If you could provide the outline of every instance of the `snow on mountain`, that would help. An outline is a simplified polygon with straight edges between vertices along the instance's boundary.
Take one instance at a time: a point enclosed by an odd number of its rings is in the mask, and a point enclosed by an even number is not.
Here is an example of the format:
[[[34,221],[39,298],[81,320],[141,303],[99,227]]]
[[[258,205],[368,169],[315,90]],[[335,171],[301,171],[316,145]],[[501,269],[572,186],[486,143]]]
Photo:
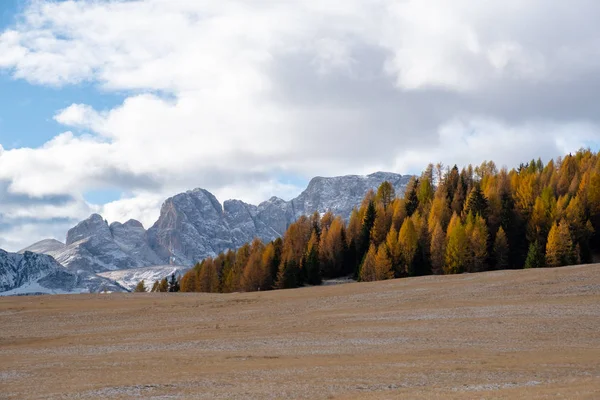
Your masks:
[[[28,251],[34,253],[47,254],[52,255],[52,253],[59,252],[63,250],[66,246],[65,244],[57,240],[53,239],[45,239],[19,251],[20,255]]]
[[[44,254],[38,254],[27,251],[21,254],[17,253],[9,253],[0,249],[0,295],[34,294],[85,293],[105,291],[125,291],[123,288],[106,279],[86,272],[78,273],[67,270],[52,257]]]
[[[143,280],[149,291],[155,281],[170,277],[172,274],[184,276],[182,275],[189,270],[189,267],[181,266],[165,265],[163,266],[156,266],[104,272],[97,274],[102,277],[116,282],[129,290],[133,291],[138,283]]]
[[[317,211],[321,213],[329,211],[348,219],[353,208],[360,204],[368,190],[377,188],[382,182],[387,181],[393,185],[398,195],[403,193],[411,177],[392,173],[378,172],[367,176],[350,175],[330,178],[318,177],[313,178],[306,189],[297,197],[289,201],[274,197],[256,206],[237,200],[226,200],[223,205],[207,190],[197,189],[181,193],[166,200],[162,205],[159,219],[147,232],[138,221],[130,220],[124,224],[114,223],[110,225],[99,215],[95,214],[70,230],[64,247],[54,242],[44,241],[29,247],[50,255],[71,271],[102,272],[138,268],[168,264],[172,261],[179,265],[191,266],[205,258],[230,249],[235,249],[257,237],[266,242],[282,236],[289,225],[302,215],[309,215]]]

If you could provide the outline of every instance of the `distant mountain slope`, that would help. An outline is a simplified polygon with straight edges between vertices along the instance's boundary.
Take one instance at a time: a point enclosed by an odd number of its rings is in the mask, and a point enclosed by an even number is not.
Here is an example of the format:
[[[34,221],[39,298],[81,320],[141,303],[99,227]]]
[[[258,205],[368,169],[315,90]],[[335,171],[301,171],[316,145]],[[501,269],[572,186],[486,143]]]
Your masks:
[[[155,281],[170,277],[173,274],[178,275],[182,275],[189,270],[189,267],[179,266],[165,265],[163,266],[155,266],[105,272],[96,274],[100,276],[116,282],[120,285],[132,291],[133,291],[138,283],[144,279],[147,290],[150,290]]]
[[[91,293],[105,291],[125,291],[125,289],[107,279],[86,272],[78,273],[67,270],[49,255],[38,254],[27,251],[22,254],[10,253],[0,249],[0,295],[37,294]]]
[[[289,201],[274,197],[256,206],[237,200],[227,200],[222,204],[208,190],[196,189],[182,193],[168,199],[162,205],[159,219],[147,232],[139,221],[131,220],[123,224],[116,222],[110,225],[99,215],[95,214],[68,231],[65,245],[57,241],[45,240],[27,248],[42,253],[50,254],[71,271],[103,272],[169,264],[173,260],[177,265],[190,266],[203,259],[229,249],[235,249],[257,237],[269,241],[281,236],[290,224],[302,215],[309,215],[316,211],[322,213],[329,211],[348,219],[353,208],[359,205],[368,190],[375,189],[384,181],[390,181],[399,196],[403,193],[411,177],[392,173],[379,172],[366,176],[352,175],[328,178],[316,177],[311,180],[307,188],[297,197]]]
[[[31,252],[36,253],[49,254],[62,251],[66,246],[65,244],[57,240],[53,239],[47,239],[36,243],[18,252],[22,254],[28,251]]]

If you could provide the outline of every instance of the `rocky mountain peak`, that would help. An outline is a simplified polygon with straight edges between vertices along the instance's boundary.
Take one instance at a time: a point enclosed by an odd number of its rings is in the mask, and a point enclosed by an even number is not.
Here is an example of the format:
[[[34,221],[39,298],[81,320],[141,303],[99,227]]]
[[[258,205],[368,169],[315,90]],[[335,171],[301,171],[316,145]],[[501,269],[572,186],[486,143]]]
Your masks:
[[[108,223],[98,214],[93,214],[89,217],[75,226],[67,232],[66,245],[68,246],[83,239],[91,237],[105,237],[110,236],[110,231]]]

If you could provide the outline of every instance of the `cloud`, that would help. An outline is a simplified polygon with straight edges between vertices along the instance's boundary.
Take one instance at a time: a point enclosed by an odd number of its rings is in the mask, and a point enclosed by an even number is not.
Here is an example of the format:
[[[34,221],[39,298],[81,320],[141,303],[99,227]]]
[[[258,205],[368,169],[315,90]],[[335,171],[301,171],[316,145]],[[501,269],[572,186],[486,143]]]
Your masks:
[[[376,1],[338,0],[250,3],[238,0],[38,1],[28,2],[17,24],[0,33],[0,68],[29,83],[62,88],[88,82],[101,93],[117,91],[126,97],[121,105],[103,111],[78,102],[56,112],[54,119],[66,130],[38,148],[0,149],[0,181],[6,182],[5,192],[53,206],[52,198],[76,199],[49,212],[48,217],[78,218],[90,210],[102,211],[109,220],[139,218],[146,226],[156,218],[161,200],[182,190],[205,186],[223,200],[231,196],[255,203],[274,194],[289,198],[300,192],[299,184],[289,184],[282,176],[302,183],[314,175],[369,173],[378,169],[417,174],[428,162],[479,163],[487,159],[511,166],[534,157],[550,158],[600,140],[600,116],[595,109],[600,82],[600,28],[595,22],[600,4],[591,0],[579,0],[569,3],[513,0],[478,2],[470,0]],[[122,199],[103,205],[85,204],[82,193],[104,189],[122,191]],[[23,205],[23,209],[32,214],[39,209]]]

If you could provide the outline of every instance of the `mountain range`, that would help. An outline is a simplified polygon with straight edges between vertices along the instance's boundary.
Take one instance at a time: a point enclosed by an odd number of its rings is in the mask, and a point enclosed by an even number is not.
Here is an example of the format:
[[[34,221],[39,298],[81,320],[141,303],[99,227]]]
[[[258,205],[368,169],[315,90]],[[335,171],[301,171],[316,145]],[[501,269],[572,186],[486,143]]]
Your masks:
[[[368,190],[375,189],[384,181],[390,182],[399,195],[403,193],[411,177],[393,173],[377,172],[366,176],[350,175],[330,178],[318,177],[313,178],[306,189],[297,197],[289,201],[273,197],[257,206],[237,200],[227,200],[222,204],[208,190],[196,189],[182,193],[168,199],[163,203],[158,220],[147,230],[136,220],[109,223],[101,216],[95,213],[68,231],[65,243],[52,239],[40,241],[20,251],[19,256],[31,258],[34,254],[50,256],[57,264],[45,259],[47,276],[51,276],[59,265],[78,283],[63,284],[65,292],[82,291],[94,291],[99,289],[98,283],[105,281],[92,282],[91,277],[112,282],[111,290],[125,290],[115,277],[152,276],[144,273],[144,268],[174,264],[188,268],[205,258],[230,249],[235,249],[257,237],[265,241],[271,241],[283,235],[289,225],[302,215],[309,215],[315,212],[323,213],[329,211],[348,219],[353,208],[359,205]],[[16,289],[23,278],[5,279],[4,275],[18,275],[18,267],[0,270],[0,282],[6,282],[0,291]],[[136,269],[135,276],[127,273],[103,274],[112,271],[130,270]],[[5,258],[11,260],[17,256],[6,253]],[[130,289],[132,279],[128,277],[126,287]],[[153,271],[164,271],[160,267]],[[21,259],[20,265],[26,270]],[[0,253],[0,264],[3,257]]]

